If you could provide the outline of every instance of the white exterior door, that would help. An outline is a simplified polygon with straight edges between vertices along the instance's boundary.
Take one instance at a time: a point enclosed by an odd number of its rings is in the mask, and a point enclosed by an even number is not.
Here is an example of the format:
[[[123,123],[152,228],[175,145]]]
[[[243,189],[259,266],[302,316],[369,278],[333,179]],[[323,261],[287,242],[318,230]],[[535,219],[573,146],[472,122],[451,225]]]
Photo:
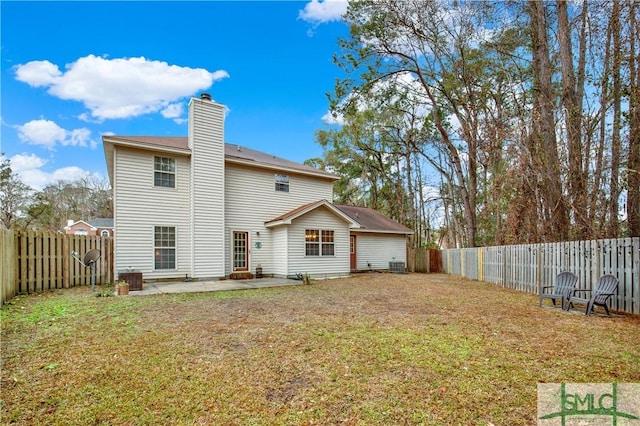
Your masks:
[[[233,231],[233,271],[248,271],[248,232],[240,231]]]

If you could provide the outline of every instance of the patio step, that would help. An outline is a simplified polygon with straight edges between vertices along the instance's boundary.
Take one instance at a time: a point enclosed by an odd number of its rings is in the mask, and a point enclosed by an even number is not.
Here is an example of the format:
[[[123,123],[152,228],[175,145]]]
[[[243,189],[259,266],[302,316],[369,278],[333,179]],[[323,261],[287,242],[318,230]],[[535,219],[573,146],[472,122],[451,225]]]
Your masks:
[[[238,280],[253,279],[253,274],[249,272],[233,272],[235,273],[231,273],[229,278],[233,280]]]

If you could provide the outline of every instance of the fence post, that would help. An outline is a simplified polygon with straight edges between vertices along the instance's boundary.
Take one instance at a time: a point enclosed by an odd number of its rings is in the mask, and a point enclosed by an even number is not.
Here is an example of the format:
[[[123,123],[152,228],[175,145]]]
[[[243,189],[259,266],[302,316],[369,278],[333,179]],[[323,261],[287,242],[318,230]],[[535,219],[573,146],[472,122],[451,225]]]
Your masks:
[[[483,264],[483,248],[481,247],[482,248],[477,248],[478,252],[478,280],[480,281],[484,281]]]
[[[627,309],[636,314],[640,314],[640,242],[640,237],[635,237],[631,239],[630,249],[632,258],[631,261],[631,277],[627,285],[629,288],[631,296],[631,302],[632,306]],[[634,283],[636,287],[634,292],[633,287]]]
[[[535,250],[536,256],[536,282],[538,293],[539,294],[543,293],[542,292],[542,256],[541,244],[537,244],[536,251]]]
[[[461,248],[460,251],[460,268],[461,276],[465,277],[466,279],[465,257],[465,253],[463,248]]]

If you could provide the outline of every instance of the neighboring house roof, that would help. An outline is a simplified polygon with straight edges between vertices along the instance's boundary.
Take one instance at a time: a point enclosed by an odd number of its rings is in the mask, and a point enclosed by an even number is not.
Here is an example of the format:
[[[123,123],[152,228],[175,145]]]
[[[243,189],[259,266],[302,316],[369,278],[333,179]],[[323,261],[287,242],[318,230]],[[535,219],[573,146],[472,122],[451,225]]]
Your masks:
[[[87,225],[89,227],[93,230],[94,230],[98,229],[92,225],[88,222],[86,221],[80,220],[69,224],[63,228],[66,230],[67,230],[71,229],[74,226],[82,223],[83,224]]]
[[[359,228],[358,224],[350,217],[326,200],[318,200],[320,201],[310,203],[303,205],[284,214],[266,222],[265,225],[268,228],[280,225],[287,225],[291,224],[293,220],[323,206],[330,210],[334,214],[339,217],[344,221],[350,224],[350,228]]]
[[[336,180],[340,177],[335,174],[269,154],[238,145],[225,143],[225,161],[229,162],[279,170],[284,170]],[[191,151],[188,146],[188,137],[161,137],[139,136],[103,136],[108,167],[110,176],[113,158],[112,145],[119,145],[137,148],[168,152],[185,155],[190,155]]]
[[[404,234],[413,234],[413,231],[407,227],[393,220],[370,208],[341,205],[336,205],[334,206],[343,212],[356,222],[360,224],[360,228],[356,231],[361,232],[397,233]]]
[[[63,228],[68,231],[72,227],[78,224],[82,223],[88,226],[93,230],[95,230],[100,228],[104,229],[105,228],[113,228],[114,226],[113,218],[94,218],[96,219],[85,220],[87,221],[81,220],[70,223]]]
[[[87,220],[87,223],[96,228],[113,228],[114,226],[114,222],[113,218],[97,218],[93,219]]]

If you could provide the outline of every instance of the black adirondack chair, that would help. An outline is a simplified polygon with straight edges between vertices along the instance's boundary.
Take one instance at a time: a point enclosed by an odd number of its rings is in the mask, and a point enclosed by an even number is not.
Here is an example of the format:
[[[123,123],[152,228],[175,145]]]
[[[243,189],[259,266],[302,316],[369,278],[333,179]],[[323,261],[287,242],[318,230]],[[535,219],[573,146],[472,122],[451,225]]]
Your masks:
[[[603,275],[597,281],[595,290],[583,289],[574,289],[569,300],[569,308],[573,307],[573,303],[580,303],[586,305],[585,315],[589,315],[594,312],[596,306],[604,307],[606,312],[610,317],[610,314],[607,303],[610,298],[616,295],[618,284],[618,279],[612,275]],[[576,296],[576,292],[585,296],[583,297]],[[590,297],[587,297],[588,293],[591,293]]]
[[[543,299],[551,299],[554,306],[555,306],[558,299],[563,310],[567,310],[568,308],[569,299],[578,281],[578,277],[570,272],[566,271],[558,274],[556,278],[555,286],[542,286],[539,296],[539,306],[542,306]]]

